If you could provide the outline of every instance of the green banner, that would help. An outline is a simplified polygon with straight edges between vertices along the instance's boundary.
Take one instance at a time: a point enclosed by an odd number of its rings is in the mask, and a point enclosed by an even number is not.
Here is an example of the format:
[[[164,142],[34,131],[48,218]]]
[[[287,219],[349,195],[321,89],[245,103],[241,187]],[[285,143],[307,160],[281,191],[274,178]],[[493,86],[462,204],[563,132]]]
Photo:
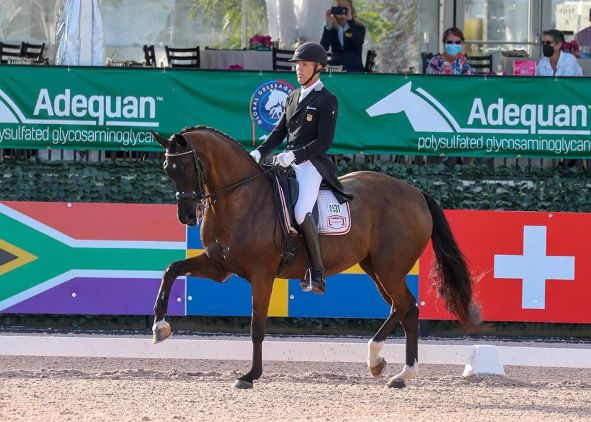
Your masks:
[[[158,150],[159,146],[151,140],[149,129],[169,136],[187,126],[203,125],[212,126],[230,135],[248,147],[262,142],[283,113],[286,97],[296,84],[293,73],[226,71],[188,71],[164,69],[76,68],[32,66],[0,66],[0,148],[48,148]],[[461,77],[416,75],[348,74],[323,74],[322,81],[339,98],[339,117],[332,153],[373,153],[532,157],[566,157],[591,158],[591,143],[589,113],[591,102],[587,78]]]

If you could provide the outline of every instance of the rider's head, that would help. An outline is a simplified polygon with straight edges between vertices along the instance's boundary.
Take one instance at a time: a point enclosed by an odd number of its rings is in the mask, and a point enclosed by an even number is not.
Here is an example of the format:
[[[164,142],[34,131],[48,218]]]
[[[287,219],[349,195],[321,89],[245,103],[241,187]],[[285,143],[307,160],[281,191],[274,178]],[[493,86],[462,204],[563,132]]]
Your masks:
[[[313,42],[306,42],[297,47],[292,58],[290,61],[296,63],[296,71],[298,82],[305,87],[315,82],[319,77],[320,71],[327,65],[328,59],[326,51],[320,44]]]

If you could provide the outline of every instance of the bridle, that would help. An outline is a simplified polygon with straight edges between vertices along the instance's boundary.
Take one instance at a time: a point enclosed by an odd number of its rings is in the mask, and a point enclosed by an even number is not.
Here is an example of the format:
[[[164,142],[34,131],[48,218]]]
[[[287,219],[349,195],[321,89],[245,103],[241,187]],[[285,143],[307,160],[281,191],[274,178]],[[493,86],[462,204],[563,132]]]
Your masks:
[[[174,153],[166,152],[164,157],[171,158],[179,157],[185,155],[192,154],[194,167],[196,171],[198,180],[197,191],[176,191],[175,194],[177,201],[183,199],[193,199],[197,200],[198,204],[205,207],[216,203],[218,195],[224,193],[233,191],[257,179],[258,178],[267,174],[274,170],[276,166],[273,166],[256,175],[249,177],[231,185],[211,193],[206,193],[206,183],[207,179],[200,159],[195,150],[191,148],[190,150],[179,153]]]

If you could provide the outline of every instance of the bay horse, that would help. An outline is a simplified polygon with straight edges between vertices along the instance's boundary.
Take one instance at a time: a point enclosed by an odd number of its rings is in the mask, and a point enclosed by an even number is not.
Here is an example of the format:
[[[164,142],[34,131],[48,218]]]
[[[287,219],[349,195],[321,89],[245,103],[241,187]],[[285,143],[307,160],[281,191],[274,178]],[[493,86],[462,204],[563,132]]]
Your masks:
[[[302,279],[305,273],[305,252],[300,238],[294,262],[279,271],[281,256],[281,231],[276,214],[272,185],[262,169],[239,143],[216,129],[199,126],[181,131],[168,139],[152,131],[155,140],[166,149],[164,170],[175,185],[179,223],[195,226],[202,216],[201,237],[204,250],[200,255],[171,263],[165,270],[154,308],[153,340],[156,344],[171,336],[171,327],[164,319],[173,282],[179,276],[188,275],[222,282],[235,273],[249,282],[252,287],[251,333],[253,352],[251,369],[234,383],[235,388],[253,388],[253,382],[262,376],[262,344],[265,333],[268,308],[275,278]],[[337,274],[358,263],[374,282],[380,294],[390,307],[389,316],[369,343],[367,364],[372,376],[378,377],[383,373],[386,363],[380,352],[387,338],[399,322],[406,335],[406,363],[403,370],[388,381],[388,387],[404,388],[418,374],[418,340],[419,312],[415,298],[408,289],[405,278],[431,239],[436,257],[432,278],[447,307],[465,327],[473,328],[479,324],[479,310],[472,297],[472,282],[463,255],[457,245],[442,209],[430,196],[404,182],[380,173],[359,170],[340,178],[346,192],[353,194],[354,198],[350,203],[352,228],[347,234],[340,236],[321,236],[322,255],[327,275]],[[330,283],[326,291],[330,295]]]

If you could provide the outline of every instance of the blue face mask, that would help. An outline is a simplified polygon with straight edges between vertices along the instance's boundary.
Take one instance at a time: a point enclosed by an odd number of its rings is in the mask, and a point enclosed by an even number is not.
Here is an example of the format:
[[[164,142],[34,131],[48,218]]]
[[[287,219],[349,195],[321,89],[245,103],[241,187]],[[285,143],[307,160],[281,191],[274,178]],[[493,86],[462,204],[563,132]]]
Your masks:
[[[461,52],[462,48],[461,44],[445,44],[445,49],[448,54],[453,57],[454,57]]]

